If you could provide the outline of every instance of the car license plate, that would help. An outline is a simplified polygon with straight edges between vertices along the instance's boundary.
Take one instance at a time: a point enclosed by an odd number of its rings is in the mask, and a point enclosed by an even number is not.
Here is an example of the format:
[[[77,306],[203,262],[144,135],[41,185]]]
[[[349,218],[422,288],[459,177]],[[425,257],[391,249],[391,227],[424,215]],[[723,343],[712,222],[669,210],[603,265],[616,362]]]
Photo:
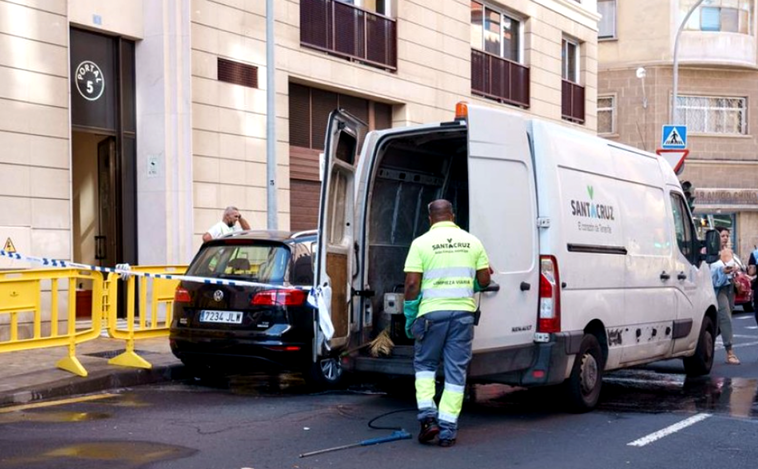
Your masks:
[[[199,318],[200,322],[221,323],[238,324],[242,323],[243,312],[208,310],[202,310]]]

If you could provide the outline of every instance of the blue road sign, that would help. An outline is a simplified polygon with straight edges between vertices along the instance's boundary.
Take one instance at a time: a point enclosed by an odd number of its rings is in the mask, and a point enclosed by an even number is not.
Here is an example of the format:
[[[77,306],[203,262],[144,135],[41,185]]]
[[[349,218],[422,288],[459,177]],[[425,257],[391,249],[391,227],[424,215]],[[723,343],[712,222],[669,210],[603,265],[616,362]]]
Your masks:
[[[662,125],[662,138],[661,149],[685,149],[687,145],[687,125]]]

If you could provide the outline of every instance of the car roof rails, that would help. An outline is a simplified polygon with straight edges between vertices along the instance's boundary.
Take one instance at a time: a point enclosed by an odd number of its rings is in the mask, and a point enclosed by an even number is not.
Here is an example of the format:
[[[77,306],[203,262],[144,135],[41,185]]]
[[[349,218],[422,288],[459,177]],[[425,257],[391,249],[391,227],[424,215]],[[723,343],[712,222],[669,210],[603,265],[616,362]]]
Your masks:
[[[310,230],[305,230],[293,233],[290,238],[296,238],[304,236],[312,235],[316,235],[319,231],[317,229],[314,229]]]

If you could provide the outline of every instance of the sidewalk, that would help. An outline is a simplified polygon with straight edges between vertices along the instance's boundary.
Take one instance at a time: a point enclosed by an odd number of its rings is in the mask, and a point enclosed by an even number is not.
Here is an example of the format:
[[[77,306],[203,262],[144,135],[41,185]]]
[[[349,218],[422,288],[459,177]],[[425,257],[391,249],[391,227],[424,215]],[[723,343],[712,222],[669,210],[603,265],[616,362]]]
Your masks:
[[[34,350],[0,353],[0,407],[27,403],[41,400],[65,397],[124,387],[168,381],[185,377],[183,364],[171,354],[167,337],[161,338],[139,340],[135,342],[136,353],[152,364],[152,369],[129,368],[108,364],[108,360],[124,350],[126,341],[100,337],[78,345],[76,349],[76,356],[88,373],[88,377],[81,377],[57,368],[56,363],[67,355],[67,347],[54,347]]]

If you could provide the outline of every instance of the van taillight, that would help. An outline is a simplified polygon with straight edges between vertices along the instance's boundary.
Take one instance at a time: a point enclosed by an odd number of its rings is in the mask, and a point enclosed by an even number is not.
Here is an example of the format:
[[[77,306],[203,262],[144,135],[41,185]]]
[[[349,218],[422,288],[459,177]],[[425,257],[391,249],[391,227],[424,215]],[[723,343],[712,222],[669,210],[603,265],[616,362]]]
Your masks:
[[[174,301],[180,303],[187,303],[191,302],[191,297],[189,292],[184,287],[178,286],[175,291]]]
[[[268,290],[257,293],[251,302],[252,305],[261,306],[299,306],[305,303],[307,296],[307,292],[300,290],[291,289],[293,290]]]
[[[554,256],[540,256],[539,311],[537,332],[548,333],[560,332],[561,328],[560,307],[560,282],[557,262]]]

